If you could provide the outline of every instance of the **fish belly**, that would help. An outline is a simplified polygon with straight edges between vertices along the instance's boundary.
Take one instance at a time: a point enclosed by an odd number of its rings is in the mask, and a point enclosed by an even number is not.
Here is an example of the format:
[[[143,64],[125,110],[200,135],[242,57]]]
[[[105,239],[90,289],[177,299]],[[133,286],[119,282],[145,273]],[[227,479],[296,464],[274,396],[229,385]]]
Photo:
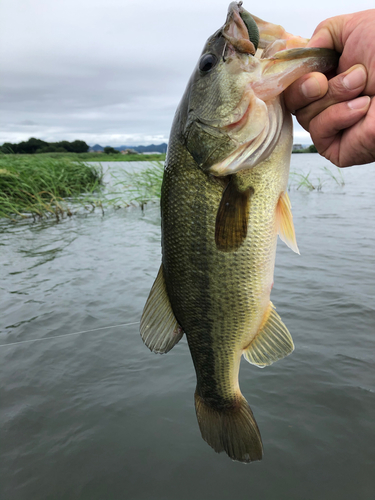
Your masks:
[[[239,395],[238,374],[241,354],[257,333],[269,303],[269,298],[272,285],[276,245],[275,209],[279,194],[278,179],[274,176],[273,183],[268,180],[272,165],[265,162],[247,173],[247,181],[255,189],[251,200],[248,235],[243,245],[236,251],[227,253],[217,250],[215,242],[215,222],[217,210],[223,193],[223,185],[200,170],[188,154],[177,149],[169,154],[162,190],[162,230],[163,264],[168,295],[177,320],[186,334],[197,375],[197,390],[199,395],[216,405],[231,405]]]

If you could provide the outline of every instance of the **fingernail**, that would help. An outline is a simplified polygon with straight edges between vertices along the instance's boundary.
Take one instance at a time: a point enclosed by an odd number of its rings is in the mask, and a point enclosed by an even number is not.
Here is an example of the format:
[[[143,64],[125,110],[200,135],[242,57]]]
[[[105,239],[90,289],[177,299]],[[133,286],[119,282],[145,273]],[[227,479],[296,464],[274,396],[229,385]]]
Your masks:
[[[349,73],[344,77],[343,82],[344,86],[349,90],[353,90],[364,85],[366,81],[367,76],[365,71],[363,67],[360,66]]]
[[[362,109],[369,106],[370,98],[369,96],[363,96],[348,102],[348,107],[354,110],[357,110]]]
[[[315,77],[309,77],[301,86],[301,90],[305,97],[310,98],[315,98],[320,96],[321,92],[320,86],[319,83]]]

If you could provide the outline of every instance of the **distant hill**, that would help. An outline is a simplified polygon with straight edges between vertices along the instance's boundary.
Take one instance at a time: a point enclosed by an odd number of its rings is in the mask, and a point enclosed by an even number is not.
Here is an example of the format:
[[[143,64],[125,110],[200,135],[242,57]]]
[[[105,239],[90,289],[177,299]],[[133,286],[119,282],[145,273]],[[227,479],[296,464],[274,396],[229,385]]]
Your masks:
[[[121,150],[130,149],[137,151],[138,153],[153,152],[166,153],[167,149],[167,144],[165,143],[161,143],[163,144],[156,145],[152,144],[147,146],[139,145],[141,146],[129,146],[123,145],[118,147],[114,147],[114,149],[121,151]],[[90,151],[104,151],[104,147],[98,144],[93,145],[95,146],[90,147]]]
[[[103,147],[98,144],[93,145],[95,146],[90,146],[89,151],[104,151],[104,147]]]

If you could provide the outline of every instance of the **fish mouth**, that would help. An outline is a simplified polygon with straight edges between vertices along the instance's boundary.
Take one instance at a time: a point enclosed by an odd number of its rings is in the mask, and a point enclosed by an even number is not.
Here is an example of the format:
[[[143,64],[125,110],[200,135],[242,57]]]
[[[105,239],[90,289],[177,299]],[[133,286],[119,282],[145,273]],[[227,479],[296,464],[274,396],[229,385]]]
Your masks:
[[[225,25],[223,27],[222,32],[223,36],[236,52],[255,55],[256,51],[256,47],[250,37],[249,30],[251,29],[244,21],[242,16],[251,17],[249,13],[242,7],[242,1],[238,2],[231,2],[228,8],[228,13]],[[257,46],[257,40],[254,41]]]

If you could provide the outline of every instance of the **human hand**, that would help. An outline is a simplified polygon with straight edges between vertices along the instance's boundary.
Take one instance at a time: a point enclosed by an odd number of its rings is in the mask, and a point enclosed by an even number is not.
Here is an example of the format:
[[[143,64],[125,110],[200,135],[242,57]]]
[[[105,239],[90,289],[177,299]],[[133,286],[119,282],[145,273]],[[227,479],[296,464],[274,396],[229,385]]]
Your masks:
[[[362,12],[331,18],[319,24],[308,46],[332,48],[341,53],[338,69],[338,75],[328,81],[321,73],[311,73],[299,79],[284,92],[287,109],[295,113],[300,124],[309,131],[318,152],[339,167],[343,167],[375,161],[375,99],[370,99],[375,93],[375,36],[372,31],[375,21],[375,9]],[[358,97],[361,93],[366,95]]]

